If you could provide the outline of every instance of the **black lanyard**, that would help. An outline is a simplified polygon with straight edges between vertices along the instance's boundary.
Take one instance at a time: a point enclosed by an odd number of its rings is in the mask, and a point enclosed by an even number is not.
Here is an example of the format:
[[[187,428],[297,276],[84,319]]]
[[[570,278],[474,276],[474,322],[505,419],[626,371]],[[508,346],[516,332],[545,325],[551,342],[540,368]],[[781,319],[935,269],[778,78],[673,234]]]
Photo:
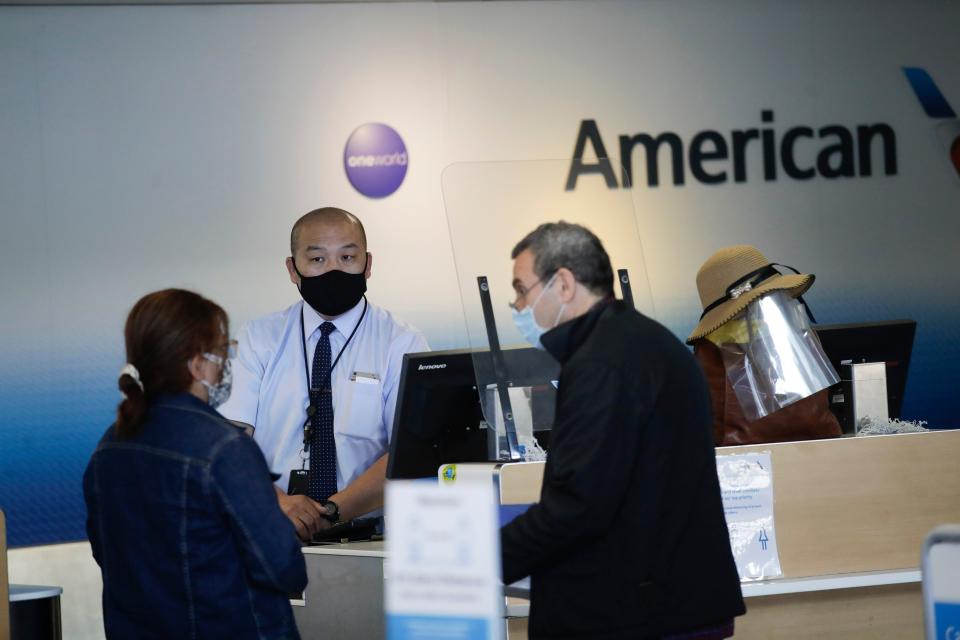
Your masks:
[[[344,352],[356,333],[366,314],[368,303],[365,295],[363,296],[364,306],[361,315],[330,368],[330,388],[327,392],[332,393],[332,373]],[[308,399],[310,399],[310,392],[312,388],[312,383],[308,361],[306,345],[304,315],[303,308],[301,308],[300,327],[300,333],[302,346],[303,360],[308,391]],[[316,412],[316,408],[311,399],[307,409],[307,418],[304,424],[304,452],[309,449],[310,424],[313,416]]]

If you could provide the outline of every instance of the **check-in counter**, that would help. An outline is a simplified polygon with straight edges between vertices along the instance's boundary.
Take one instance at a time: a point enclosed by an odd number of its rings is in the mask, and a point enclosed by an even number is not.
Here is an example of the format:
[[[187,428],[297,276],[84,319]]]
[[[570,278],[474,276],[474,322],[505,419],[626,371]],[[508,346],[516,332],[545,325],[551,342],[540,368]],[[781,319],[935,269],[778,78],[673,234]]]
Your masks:
[[[385,637],[384,589],[388,562],[383,540],[312,546],[304,548],[308,577],[308,586],[302,597],[291,601],[298,628],[304,638],[373,639]],[[504,608],[504,623],[508,638],[525,638],[529,608],[529,601],[510,597]]]
[[[960,431],[933,432],[719,448],[717,455],[770,451],[773,468],[774,511],[782,576],[774,580],[743,583],[748,613],[737,621],[737,638],[922,638],[923,614],[919,566],[923,539],[934,526],[960,519]]]
[[[936,431],[923,433],[717,448],[717,456],[769,450],[773,467],[774,511],[782,576],[773,580],[742,582],[748,612],[736,621],[736,638],[921,638],[924,632],[919,564],[923,538],[935,525],[960,521],[960,431]],[[305,548],[310,583],[302,603],[293,608],[304,637],[375,638],[383,635],[383,583],[385,556],[381,543],[352,543]],[[501,505],[526,505],[538,500],[544,463],[491,465],[490,474],[497,486]],[[526,638],[526,602],[509,597],[504,619],[509,638]]]
[[[384,567],[386,554],[383,541],[369,542],[355,542],[304,547],[308,579],[308,584],[302,598],[291,601],[298,628],[303,638],[385,638],[384,589]]]

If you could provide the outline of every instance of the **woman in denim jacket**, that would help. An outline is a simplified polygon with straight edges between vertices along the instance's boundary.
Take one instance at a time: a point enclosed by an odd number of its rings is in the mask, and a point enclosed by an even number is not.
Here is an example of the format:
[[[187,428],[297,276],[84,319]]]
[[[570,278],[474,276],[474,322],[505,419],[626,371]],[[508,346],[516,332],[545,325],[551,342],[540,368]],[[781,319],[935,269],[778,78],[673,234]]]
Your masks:
[[[192,292],[170,289],[149,294],[135,304],[126,321],[125,338],[128,363],[121,371],[119,386],[124,396],[115,422],[106,432],[89,462],[84,478],[84,492],[88,510],[87,531],[103,577],[103,611],[107,638],[299,638],[287,594],[302,591],[307,583],[304,559],[292,525],[280,510],[265,459],[253,440],[213,410],[230,394],[228,319],[222,307]]]

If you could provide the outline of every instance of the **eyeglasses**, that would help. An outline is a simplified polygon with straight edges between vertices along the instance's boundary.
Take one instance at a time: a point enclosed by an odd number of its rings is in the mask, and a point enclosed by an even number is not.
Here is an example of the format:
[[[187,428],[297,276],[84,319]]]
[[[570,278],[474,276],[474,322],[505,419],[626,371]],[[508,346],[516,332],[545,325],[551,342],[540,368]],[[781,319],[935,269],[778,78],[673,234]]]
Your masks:
[[[527,287],[521,284],[515,285],[516,297],[513,302],[508,303],[509,307],[514,310],[519,310],[518,306],[521,300],[526,298],[532,290],[543,282],[543,277]]]
[[[225,348],[226,350],[228,359],[235,359],[237,356],[238,341],[234,339],[229,339],[226,344],[220,346],[221,349]],[[222,365],[224,358],[216,354],[208,353],[204,353],[203,355],[206,359],[219,365]]]

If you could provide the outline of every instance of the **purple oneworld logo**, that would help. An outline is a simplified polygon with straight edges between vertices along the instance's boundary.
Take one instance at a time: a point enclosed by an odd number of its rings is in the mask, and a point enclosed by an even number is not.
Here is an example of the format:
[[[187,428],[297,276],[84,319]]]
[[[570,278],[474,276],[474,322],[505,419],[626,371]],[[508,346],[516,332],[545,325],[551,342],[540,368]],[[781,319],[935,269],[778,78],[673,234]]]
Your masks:
[[[380,198],[388,196],[397,190],[404,180],[408,163],[407,151],[403,140],[393,128],[381,123],[367,123],[354,130],[347,141],[344,153],[344,165],[348,179],[357,191],[371,198]]]

